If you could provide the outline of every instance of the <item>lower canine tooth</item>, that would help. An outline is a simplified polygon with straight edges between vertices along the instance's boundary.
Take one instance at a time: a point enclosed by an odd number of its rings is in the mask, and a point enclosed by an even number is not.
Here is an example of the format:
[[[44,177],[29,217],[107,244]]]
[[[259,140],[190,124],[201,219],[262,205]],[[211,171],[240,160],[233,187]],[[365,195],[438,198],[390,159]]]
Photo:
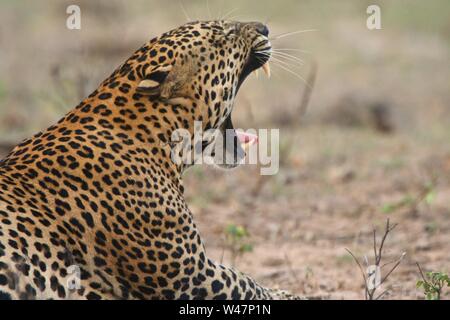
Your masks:
[[[269,79],[271,75],[271,72],[269,62],[266,62],[262,67],[262,68],[264,72],[267,76]]]

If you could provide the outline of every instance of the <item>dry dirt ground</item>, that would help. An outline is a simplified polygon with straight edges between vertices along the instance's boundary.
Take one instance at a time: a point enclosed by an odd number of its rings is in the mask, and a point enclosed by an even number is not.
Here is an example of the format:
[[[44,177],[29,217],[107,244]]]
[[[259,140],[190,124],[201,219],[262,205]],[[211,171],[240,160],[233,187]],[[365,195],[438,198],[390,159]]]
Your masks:
[[[364,297],[362,278],[356,265],[344,248],[349,249],[363,261],[364,256],[373,262],[373,246],[372,229],[377,227],[380,240],[387,217],[398,226],[386,240],[384,263],[392,262],[406,252],[404,260],[379,291],[390,289],[387,298],[398,299],[413,299],[423,297],[414,285],[420,276],[416,266],[418,261],[424,269],[447,271],[450,265],[449,242],[450,220],[449,199],[450,155],[448,149],[440,154],[429,140],[419,147],[415,139],[407,136],[387,137],[368,131],[315,127],[296,130],[292,155],[285,159],[279,175],[261,179],[256,168],[244,167],[231,174],[213,169],[196,168],[187,174],[188,198],[206,242],[208,253],[217,260],[230,263],[231,254],[224,239],[224,229],[229,224],[243,225],[248,230],[254,250],[238,259],[236,264],[241,271],[249,273],[265,284],[288,289],[303,296],[328,299],[360,299]],[[385,275],[393,265],[388,265],[382,271]]]

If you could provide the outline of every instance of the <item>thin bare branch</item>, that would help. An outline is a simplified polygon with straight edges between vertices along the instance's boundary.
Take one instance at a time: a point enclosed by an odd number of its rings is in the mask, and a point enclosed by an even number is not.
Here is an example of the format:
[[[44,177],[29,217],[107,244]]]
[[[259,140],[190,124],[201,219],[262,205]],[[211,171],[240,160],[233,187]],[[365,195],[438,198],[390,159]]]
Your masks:
[[[386,281],[391,274],[400,264],[404,257],[405,257],[406,253],[403,253],[394,266],[386,275],[381,281],[380,284],[381,285]]]
[[[352,257],[358,266],[361,272],[362,276],[364,280],[365,292],[366,300],[369,293],[369,291],[367,285],[367,280],[365,272],[361,264],[354,254],[347,248],[344,249],[352,256]]]
[[[308,109],[309,104],[310,100],[316,80],[318,66],[316,61],[313,61],[311,67],[310,72],[307,79],[307,83],[308,85],[304,87],[304,91],[299,107],[299,114],[300,120],[305,115]]]
[[[387,263],[380,266],[381,265],[383,250],[386,240],[389,234],[396,228],[397,224],[391,226],[389,218],[386,222],[385,232],[378,247],[377,245],[377,240],[376,229],[375,227],[372,233],[373,241],[373,249],[374,259],[376,270],[372,273],[367,269],[368,274],[364,271],[362,266],[358,259],[354,255],[350,250],[346,249],[353,258],[357,264],[363,276],[365,284],[365,296],[366,300],[378,300],[385,296],[389,291],[390,289],[384,291],[379,295],[375,298],[376,291],[380,288],[383,283],[385,283],[390,276],[398,267],[404,258],[406,254],[405,252],[396,260]],[[396,263],[395,264],[380,281],[379,283],[374,282],[374,286],[369,289],[368,279],[372,280],[372,277],[375,276],[375,281],[379,275],[376,273],[381,272],[382,268],[392,263]],[[368,260],[366,256],[364,256],[366,262],[368,265]]]
[[[375,298],[375,300],[379,300],[391,291],[392,287],[390,287],[384,291],[379,295]]]
[[[425,283],[429,283],[428,282],[419,263],[417,261],[416,264],[419,270],[420,274],[422,278]]]
[[[375,262],[376,264],[377,259],[377,255],[376,242],[377,244],[376,237],[376,230],[374,227],[373,232],[373,248],[374,252]]]
[[[397,224],[396,224],[391,227],[390,226],[390,219],[387,219],[386,228],[378,251],[378,255],[376,257],[376,261],[375,265],[379,266],[380,264],[381,259],[382,255],[382,251],[387,237],[390,232],[394,230],[397,226]]]

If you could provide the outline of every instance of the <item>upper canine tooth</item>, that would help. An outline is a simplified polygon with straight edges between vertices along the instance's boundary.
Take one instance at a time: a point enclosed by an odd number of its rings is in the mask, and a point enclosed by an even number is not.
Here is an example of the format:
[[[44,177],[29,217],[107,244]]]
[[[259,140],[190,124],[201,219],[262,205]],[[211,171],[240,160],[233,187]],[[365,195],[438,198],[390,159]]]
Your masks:
[[[271,71],[270,67],[269,62],[266,62],[262,67],[262,68],[264,72],[267,76],[269,79],[271,76]]]

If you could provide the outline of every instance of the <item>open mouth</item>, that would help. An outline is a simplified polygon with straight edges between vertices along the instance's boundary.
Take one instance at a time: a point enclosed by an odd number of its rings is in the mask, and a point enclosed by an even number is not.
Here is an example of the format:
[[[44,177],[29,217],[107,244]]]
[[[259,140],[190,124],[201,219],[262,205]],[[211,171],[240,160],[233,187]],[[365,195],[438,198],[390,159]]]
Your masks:
[[[253,72],[257,72],[261,68],[269,79],[271,75],[271,72],[269,62],[271,56],[271,52],[272,48],[270,43],[267,37],[260,37],[253,46],[249,57],[244,67],[238,83],[238,91],[243,83],[249,75]],[[242,132],[236,132],[236,135],[242,147],[245,149],[254,144],[258,142],[258,136]],[[231,124],[231,121],[227,121],[225,122]],[[225,128],[228,129],[235,129],[233,128]]]
[[[244,132],[235,130],[232,122],[231,113],[222,125],[221,130],[224,135],[224,150],[233,157],[233,164],[225,166],[229,168],[239,165],[244,159],[246,155],[245,151],[251,146],[258,143],[258,136]],[[237,90],[238,91],[245,80],[252,72],[256,72],[260,69],[262,69],[269,79],[271,74],[269,62],[271,55],[271,46],[269,40],[265,37],[261,37],[258,39],[253,47],[239,79]],[[232,139],[234,143],[225,143],[231,139]]]
[[[255,44],[252,49],[248,59],[244,67],[238,83],[238,91],[241,86],[246,79],[252,72],[257,71],[261,68],[270,79],[271,74],[269,62],[271,56],[271,52],[272,48],[268,39],[264,37],[264,39]]]

